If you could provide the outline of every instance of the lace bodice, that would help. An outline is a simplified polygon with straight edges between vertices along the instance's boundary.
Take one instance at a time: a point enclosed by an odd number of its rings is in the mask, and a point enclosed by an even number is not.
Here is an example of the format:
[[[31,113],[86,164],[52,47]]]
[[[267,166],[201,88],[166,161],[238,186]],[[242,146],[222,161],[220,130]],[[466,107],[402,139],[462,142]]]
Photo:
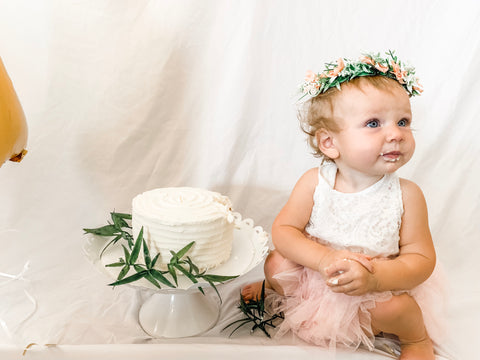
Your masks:
[[[342,193],[333,189],[335,183],[337,168],[333,162],[326,162],[319,167],[319,180],[314,195],[314,204],[309,222],[306,227],[306,232],[317,239],[321,243],[328,245],[336,249],[347,249],[354,252],[360,252],[372,256],[389,256],[399,254],[399,233],[403,211],[402,195],[398,175],[389,173],[376,183],[364,190],[356,193]]]

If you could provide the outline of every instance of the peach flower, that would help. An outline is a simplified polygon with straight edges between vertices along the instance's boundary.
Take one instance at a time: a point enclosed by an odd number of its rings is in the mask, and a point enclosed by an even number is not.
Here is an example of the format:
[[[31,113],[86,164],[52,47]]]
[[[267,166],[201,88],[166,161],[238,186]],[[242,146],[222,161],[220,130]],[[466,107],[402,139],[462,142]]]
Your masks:
[[[314,71],[308,70],[305,77],[305,81],[308,82],[314,82],[318,80],[318,75],[313,72]]]
[[[381,63],[376,63],[374,66],[375,68],[383,73],[386,73],[388,70],[389,69],[388,66],[380,64]]]
[[[367,56],[362,56],[360,59],[361,62],[367,64],[375,66],[376,65],[374,60],[371,57]]]
[[[418,78],[416,79],[417,85],[412,86],[412,89],[417,91],[417,92],[421,94],[422,92],[423,94],[423,86],[418,82]]]
[[[400,72],[400,67],[395,61],[391,60],[391,62],[390,62],[393,69],[394,74],[395,73]]]
[[[391,63],[393,70],[394,74],[396,77],[397,81],[398,81],[402,84],[404,84],[405,83],[403,79],[407,74],[407,72],[405,71],[401,71],[400,66],[392,60]]]
[[[341,58],[340,57],[337,61],[337,65],[335,69],[331,70],[328,75],[330,77],[334,77],[338,76],[340,72],[344,69],[345,65],[343,59]]]

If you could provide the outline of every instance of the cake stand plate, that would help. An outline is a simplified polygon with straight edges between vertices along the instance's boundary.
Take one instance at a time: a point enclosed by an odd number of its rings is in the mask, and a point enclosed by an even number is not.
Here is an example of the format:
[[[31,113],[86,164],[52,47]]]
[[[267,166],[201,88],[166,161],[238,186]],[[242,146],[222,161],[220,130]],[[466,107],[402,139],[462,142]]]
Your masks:
[[[129,285],[137,288],[155,290],[154,294],[144,302],[139,311],[139,323],[146,333],[155,338],[173,338],[186,337],[198,335],[210,329],[217,323],[220,312],[220,301],[214,292],[208,290],[204,296],[199,290],[198,286],[207,291],[210,286],[207,282],[194,284],[184,275],[178,275],[178,288],[158,288],[143,278]],[[259,226],[254,226],[254,222],[250,219],[242,220],[240,214],[235,213],[235,225],[231,256],[227,261],[216,268],[206,272],[210,274],[221,275],[235,275],[242,276],[246,274],[263,261],[268,251],[268,234]],[[84,252],[86,256],[95,266],[99,270],[115,282],[120,268],[105,267],[105,265],[118,261],[118,258],[123,257],[123,250],[119,244],[110,247],[99,257],[108,240],[104,237],[87,234],[84,246]],[[222,285],[218,283],[217,288]]]

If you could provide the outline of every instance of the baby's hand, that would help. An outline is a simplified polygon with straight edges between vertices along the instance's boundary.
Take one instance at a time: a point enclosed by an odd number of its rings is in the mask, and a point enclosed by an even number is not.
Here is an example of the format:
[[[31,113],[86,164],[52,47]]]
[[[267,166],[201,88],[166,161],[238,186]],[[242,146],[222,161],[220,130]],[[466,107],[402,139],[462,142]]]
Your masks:
[[[329,279],[326,282],[333,292],[339,293],[343,293],[347,295],[354,296],[362,295],[375,290],[375,278],[372,274],[373,270],[371,262],[368,268],[362,263],[356,260],[346,258],[336,262],[325,269],[325,273]]]
[[[355,260],[366,268],[369,272],[373,272],[373,265],[370,260],[372,259],[365,254],[351,252],[347,250],[335,250],[331,249],[329,253],[322,259],[319,269],[320,272],[324,277],[326,279],[330,278],[335,272],[329,272],[327,275],[327,270],[336,264],[342,264],[342,261],[349,260]]]

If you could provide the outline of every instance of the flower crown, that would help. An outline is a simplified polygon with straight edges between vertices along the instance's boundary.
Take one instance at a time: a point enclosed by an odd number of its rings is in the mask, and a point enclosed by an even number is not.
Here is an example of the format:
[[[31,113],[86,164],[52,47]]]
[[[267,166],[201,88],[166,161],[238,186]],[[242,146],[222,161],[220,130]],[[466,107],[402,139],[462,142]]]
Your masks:
[[[410,97],[420,95],[423,91],[422,87],[415,76],[415,69],[409,65],[404,65],[395,55],[391,50],[386,53],[385,59],[378,54],[368,53],[364,54],[357,60],[352,60],[339,58],[336,63],[326,63],[324,72],[316,73],[312,71],[307,72],[304,83],[300,85],[301,94],[303,94],[299,100],[305,101],[325,92],[331,88],[335,87],[340,90],[340,84],[362,76],[374,76],[381,75],[398,81],[405,89]]]

